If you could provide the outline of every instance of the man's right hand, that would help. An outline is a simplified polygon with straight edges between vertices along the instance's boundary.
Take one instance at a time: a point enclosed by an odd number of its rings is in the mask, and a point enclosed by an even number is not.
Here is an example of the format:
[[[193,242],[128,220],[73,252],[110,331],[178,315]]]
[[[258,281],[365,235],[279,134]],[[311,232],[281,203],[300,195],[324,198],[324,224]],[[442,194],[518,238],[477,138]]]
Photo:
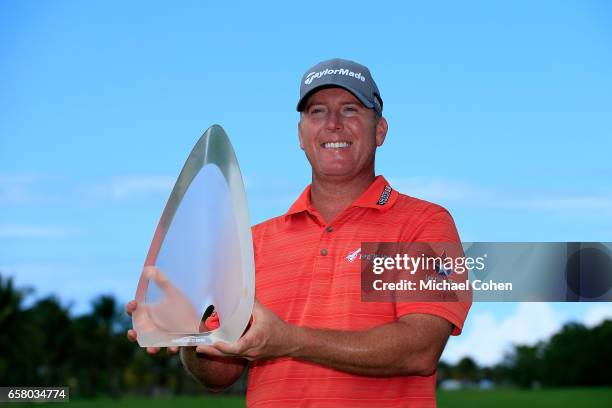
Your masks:
[[[181,361],[188,372],[197,380],[212,391],[218,392],[232,384],[241,376],[249,361],[241,358],[209,356],[203,353],[197,353],[194,347],[181,347]],[[208,319],[213,327],[207,327],[205,321],[202,326],[199,331],[204,331],[217,328],[218,324],[217,316],[213,316]],[[130,317],[138,306],[137,301],[133,300],[126,304],[126,312]],[[133,342],[137,342],[137,332],[133,329],[127,330],[127,339]],[[146,349],[149,354],[154,355],[160,351],[160,347],[147,347]],[[179,347],[168,347],[167,350],[169,354],[175,354],[179,351]]]
[[[137,308],[138,304],[136,300],[132,300],[127,303],[125,309],[127,314],[131,317],[133,313]],[[137,342],[137,332],[133,329],[129,329],[127,332],[127,339],[133,342]],[[160,351],[160,347],[147,347],[146,349],[149,354],[155,354]],[[167,350],[169,354],[175,354],[179,351],[179,347],[168,347]]]
[[[136,300],[132,300],[126,304],[126,312],[130,317],[135,316],[134,325],[132,329],[128,330],[127,335],[128,339],[133,342],[137,342],[137,332],[135,329],[147,331],[153,330],[157,327],[161,326],[168,330],[181,331],[191,331],[195,329],[200,319],[197,314],[191,303],[185,296],[182,291],[177,288],[159,268],[149,265],[143,268],[142,276],[154,283],[162,290],[163,296],[160,301],[153,305],[146,305],[150,310],[138,310],[138,304]],[[155,354],[160,351],[160,347],[146,347],[148,354]],[[169,353],[174,354],[178,352],[179,347],[167,347]],[[153,318],[157,321],[154,322],[148,312],[154,312]],[[202,323],[199,328],[202,332]]]

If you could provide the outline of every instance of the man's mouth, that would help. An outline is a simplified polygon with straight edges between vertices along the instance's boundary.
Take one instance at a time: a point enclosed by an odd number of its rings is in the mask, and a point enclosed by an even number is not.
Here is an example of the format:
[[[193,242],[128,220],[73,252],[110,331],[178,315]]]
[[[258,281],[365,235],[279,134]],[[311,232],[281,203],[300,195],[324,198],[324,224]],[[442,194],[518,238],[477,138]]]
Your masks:
[[[352,142],[346,141],[341,141],[337,142],[332,142],[322,143],[321,146],[326,149],[331,149],[346,148],[352,145]]]

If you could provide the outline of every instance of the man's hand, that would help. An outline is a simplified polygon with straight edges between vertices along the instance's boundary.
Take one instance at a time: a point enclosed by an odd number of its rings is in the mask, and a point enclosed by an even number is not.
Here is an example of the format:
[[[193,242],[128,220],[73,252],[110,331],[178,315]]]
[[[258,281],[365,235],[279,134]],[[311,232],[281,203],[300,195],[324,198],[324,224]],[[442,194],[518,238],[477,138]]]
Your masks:
[[[190,302],[179,289],[175,287],[169,279],[157,268],[153,266],[145,266],[143,270],[143,276],[150,281],[155,283],[163,292],[163,297],[157,304],[151,305],[147,305],[148,309],[138,310],[138,304],[134,299],[126,304],[126,312],[130,317],[134,316],[134,329],[128,330],[127,335],[128,339],[133,342],[137,342],[137,333],[136,329],[140,331],[152,331],[159,327],[169,330],[190,332],[199,328],[200,332],[204,330],[197,314]],[[147,347],[147,353],[154,354],[160,351],[160,347]],[[173,354],[178,352],[178,347],[168,347],[168,352]],[[155,320],[152,320],[150,312]]]
[[[230,344],[218,342],[211,346],[197,346],[195,351],[214,356],[233,356],[245,358],[250,361],[257,360],[264,360],[289,355],[293,352],[296,344],[294,337],[295,335],[295,327],[282,320],[271,311],[256,300],[255,301],[253,312],[251,326],[243,336],[235,342]]]
[[[217,392],[221,391],[228,386],[234,383],[242,374],[246,365],[246,360],[238,358],[208,356],[195,352],[194,347],[180,347],[181,360],[185,368],[192,376],[206,387],[212,391]],[[126,304],[126,313],[131,316],[138,306],[136,301],[134,299]],[[133,342],[137,342],[137,332],[131,328],[127,333],[127,338]],[[160,351],[160,347],[147,347],[146,349],[149,354],[154,355]],[[179,351],[179,347],[168,347],[167,352],[173,355]],[[204,322],[201,331],[208,330]]]
[[[125,309],[127,314],[131,317],[135,310],[137,309],[138,305],[135,300],[132,300],[126,304]],[[127,339],[133,342],[137,342],[137,332],[133,329],[129,329],[127,332]],[[147,347],[146,349],[149,354],[155,354],[160,351],[160,347]],[[175,354],[179,351],[179,347],[168,347],[167,350],[169,354]]]
[[[137,312],[139,330],[152,330],[160,326],[166,327],[179,325],[177,328],[193,326],[201,332],[216,328],[207,326],[206,322],[200,322],[190,302],[183,295],[164,275],[159,269],[150,266],[145,268],[143,272],[147,278],[153,281],[162,289],[164,296],[160,303],[154,306],[154,314],[157,318],[155,322],[151,319],[147,310],[138,310],[138,304],[134,299],[126,304],[126,312],[130,316]],[[222,390],[235,382],[242,374],[248,362],[242,358],[209,356],[196,352],[194,347],[180,347],[180,353],[181,361],[188,373],[210,390],[217,392]],[[137,331],[131,328],[127,333],[127,338],[133,342],[137,342]],[[160,351],[160,347],[147,347],[147,352],[154,355]],[[179,352],[179,347],[167,347],[168,353],[173,354]]]

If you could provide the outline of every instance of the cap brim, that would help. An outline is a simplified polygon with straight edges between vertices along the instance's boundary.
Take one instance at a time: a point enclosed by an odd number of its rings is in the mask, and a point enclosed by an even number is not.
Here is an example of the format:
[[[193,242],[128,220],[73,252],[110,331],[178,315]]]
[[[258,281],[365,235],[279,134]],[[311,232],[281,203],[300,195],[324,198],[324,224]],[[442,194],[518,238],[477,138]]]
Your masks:
[[[309,97],[316,92],[328,88],[342,88],[348,91],[356,97],[366,108],[373,109],[375,108],[374,104],[369,101],[363,94],[350,87],[332,83],[330,84],[322,84],[312,89],[301,98],[298,102],[296,109],[298,112],[302,112]]]

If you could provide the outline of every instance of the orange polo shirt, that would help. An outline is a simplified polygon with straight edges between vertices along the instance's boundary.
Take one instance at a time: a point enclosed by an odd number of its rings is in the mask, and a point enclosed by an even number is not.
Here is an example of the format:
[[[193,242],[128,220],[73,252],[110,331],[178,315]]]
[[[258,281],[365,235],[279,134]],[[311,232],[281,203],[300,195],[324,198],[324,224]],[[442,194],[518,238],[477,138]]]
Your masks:
[[[426,303],[361,302],[360,255],[361,242],[459,242],[459,237],[450,214],[440,206],[401,194],[391,188],[383,176],[378,176],[369,188],[349,207],[327,225],[310,201],[310,186],[306,188],[286,214],[266,221],[253,227],[257,299],[284,320],[292,324],[314,328],[344,330],[362,330],[397,321],[399,317],[412,313],[424,313],[442,317],[454,325],[453,335],[459,335],[471,304],[458,302]],[[387,378],[377,378],[354,375],[319,365],[290,358],[251,362],[247,399],[248,407],[292,407],[296,406],[337,407],[371,407],[375,406],[396,407],[435,407],[435,377],[402,376]]]

